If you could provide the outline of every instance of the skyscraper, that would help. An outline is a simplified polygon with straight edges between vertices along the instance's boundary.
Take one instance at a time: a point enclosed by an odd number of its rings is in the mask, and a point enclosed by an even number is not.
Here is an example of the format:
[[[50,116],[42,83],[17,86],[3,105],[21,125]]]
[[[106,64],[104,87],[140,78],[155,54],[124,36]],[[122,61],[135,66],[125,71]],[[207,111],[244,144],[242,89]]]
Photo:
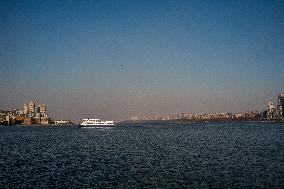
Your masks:
[[[273,104],[273,102],[268,102],[267,109],[267,117],[268,119],[272,119],[275,118],[275,114],[276,110]]]
[[[283,92],[279,94],[278,97],[278,103],[277,108],[280,120],[281,119],[283,119],[284,117],[283,112],[284,114],[284,92]]]
[[[29,102],[29,113],[35,113],[35,102],[33,100]]]
[[[35,112],[36,114],[40,113],[40,106],[36,106],[35,108]]]
[[[43,103],[42,105],[39,105],[40,109],[40,112],[42,116],[45,116],[46,114],[46,107]]]
[[[23,114],[26,114],[24,115],[28,114],[29,110],[28,112],[28,108],[27,104],[24,104],[23,109]]]

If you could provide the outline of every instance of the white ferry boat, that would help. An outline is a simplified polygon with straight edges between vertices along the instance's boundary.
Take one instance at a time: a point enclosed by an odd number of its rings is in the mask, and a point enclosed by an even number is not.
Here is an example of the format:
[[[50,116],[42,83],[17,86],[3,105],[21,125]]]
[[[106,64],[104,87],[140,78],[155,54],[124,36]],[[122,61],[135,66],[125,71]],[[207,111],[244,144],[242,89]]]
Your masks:
[[[104,128],[105,127],[112,127],[114,126],[114,122],[112,121],[103,121],[99,119],[83,119],[83,121],[80,125],[80,127],[85,128],[96,128],[100,127]]]

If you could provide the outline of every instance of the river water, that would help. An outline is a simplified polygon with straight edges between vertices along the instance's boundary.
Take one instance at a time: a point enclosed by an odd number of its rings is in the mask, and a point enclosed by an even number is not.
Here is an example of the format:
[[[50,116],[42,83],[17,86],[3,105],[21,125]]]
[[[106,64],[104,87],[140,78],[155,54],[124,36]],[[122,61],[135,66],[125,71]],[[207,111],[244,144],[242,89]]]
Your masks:
[[[0,127],[0,188],[142,188],[284,188],[284,124],[278,123],[187,123],[121,124],[111,129],[83,129],[76,126],[22,126]]]

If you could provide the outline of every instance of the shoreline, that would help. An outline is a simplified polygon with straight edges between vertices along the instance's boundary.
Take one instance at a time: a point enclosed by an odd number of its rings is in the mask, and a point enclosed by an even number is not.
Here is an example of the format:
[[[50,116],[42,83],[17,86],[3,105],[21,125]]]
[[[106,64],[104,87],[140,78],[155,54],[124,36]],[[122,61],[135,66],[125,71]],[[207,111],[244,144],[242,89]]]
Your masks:
[[[129,120],[125,121],[118,122],[120,123],[127,123],[125,124],[132,123],[227,123],[231,122],[244,123],[284,123],[284,120],[273,121],[261,120],[142,120],[134,121]]]
[[[79,124],[11,124],[9,125],[0,125],[0,127],[3,126],[3,127],[16,126],[22,127],[37,126],[41,127],[48,126],[60,126],[64,127],[69,126],[79,126]]]
[[[121,121],[116,123],[117,125],[126,124],[149,124],[160,123],[164,124],[169,123],[174,123],[178,124],[185,123],[193,123],[191,124],[198,123],[284,123],[284,120],[280,120],[276,121],[275,120],[271,121],[263,120],[141,120],[135,121],[128,120],[124,121]],[[11,126],[26,127],[32,126],[43,127],[53,127],[58,126],[62,127],[75,126],[79,126],[79,124],[71,123],[73,124],[16,124],[4,125],[0,125],[0,127],[7,127]]]

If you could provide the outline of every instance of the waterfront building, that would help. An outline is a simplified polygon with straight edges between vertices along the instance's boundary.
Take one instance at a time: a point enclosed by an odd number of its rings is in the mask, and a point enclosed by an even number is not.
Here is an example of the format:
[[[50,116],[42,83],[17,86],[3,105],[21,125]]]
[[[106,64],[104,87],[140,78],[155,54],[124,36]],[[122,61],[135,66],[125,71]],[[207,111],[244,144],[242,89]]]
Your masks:
[[[4,110],[0,110],[0,125],[22,124],[50,124],[50,119],[46,113],[46,106],[44,105],[38,105],[37,107],[35,103],[32,99],[28,104],[24,104],[21,110],[15,109],[14,109],[8,111]]]
[[[29,102],[29,113],[35,113],[35,102],[33,100]]]
[[[43,103],[42,105],[39,105],[41,115],[44,116],[46,115],[46,107]]]
[[[24,124],[28,124],[29,125],[30,124],[34,124],[35,122],[34,118],[30,117],[25,117],[24,120]]]
[[[15,115],[15,124],[23,124],[25,119],[25,118],[26,117],[22,116],[17,115],[16,117]]]
[[[134,116],[130,118],[132,119],[130,120],[134,121],[138,121],[140,119],[136,116]]]
[[[41,117],[40,123],[43,124],[50,124],[50,118],[48,117]]]
[[[36,107],[35,108],[35,113],[38,114],[40,113],[40,107],[38,106]]]
[[[268,120],[273,119],[276,117],[276,110],[274,106],[273,102],[269,101],[267,105],[267,119],[270,119]]]
[[[283,92],[279,94],[278,97],[278,106],[277,104],[278,115],[280,119],[284,119],[284,92]]]
[[[0,125],[5,125],[6,124],[6,120],[5,116],[0,115]]]
[[[23,114],[25,114],[25,115],[29,113],[28,106],[27,104],[24,104],[23,109]]]

